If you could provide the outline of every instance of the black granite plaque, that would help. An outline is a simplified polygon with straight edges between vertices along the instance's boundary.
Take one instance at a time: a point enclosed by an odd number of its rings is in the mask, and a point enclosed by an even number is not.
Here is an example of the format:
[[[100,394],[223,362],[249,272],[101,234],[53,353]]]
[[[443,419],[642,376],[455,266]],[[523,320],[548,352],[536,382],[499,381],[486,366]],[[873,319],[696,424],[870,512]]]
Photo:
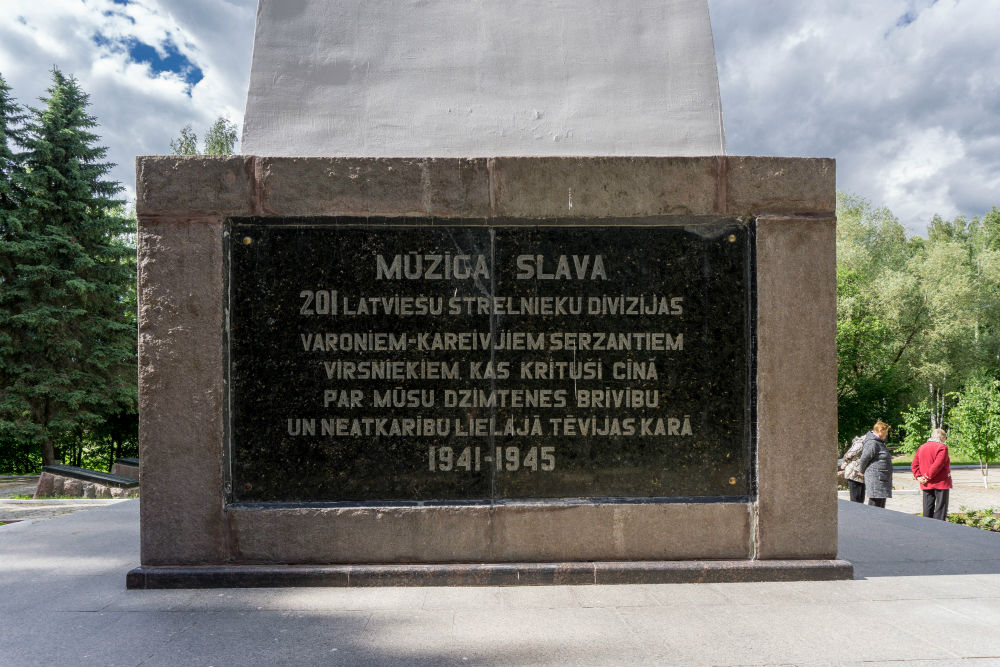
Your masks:
[[[481,222],[334,219],[234,219],[229,225],[229,423],[233,502],[431,502],[548,499],[743,500],[752,495],[752,226],[738,219],[670,218],[639,226],[490,226]]]

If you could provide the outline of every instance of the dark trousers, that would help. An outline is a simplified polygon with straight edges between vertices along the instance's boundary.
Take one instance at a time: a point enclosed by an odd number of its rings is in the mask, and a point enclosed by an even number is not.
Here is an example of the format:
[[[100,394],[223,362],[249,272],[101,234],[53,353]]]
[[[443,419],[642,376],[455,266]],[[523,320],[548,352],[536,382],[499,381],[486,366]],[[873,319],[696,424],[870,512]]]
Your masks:
[[[927,489],[923,491],[923,516],[940,520],[946,520],[948,510],[950,491],[949,489]]]
[[[864,503],[865,495],[865,485],[863,482],[859,482],[852,480],[847,480],[849,488],[850,502]]]
[[[868,505],[875,507],[885,508],[886,502],[886,498],[868,498]]]

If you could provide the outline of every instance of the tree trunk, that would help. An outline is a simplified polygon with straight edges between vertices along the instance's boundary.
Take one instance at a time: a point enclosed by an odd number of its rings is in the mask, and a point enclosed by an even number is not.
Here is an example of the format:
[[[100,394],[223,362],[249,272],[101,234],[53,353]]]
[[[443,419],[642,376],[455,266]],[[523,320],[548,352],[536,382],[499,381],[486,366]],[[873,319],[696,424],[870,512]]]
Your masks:
[[[41,444],[42,461],[43,465],[54,465],[56,462],[55,457],[55,453],[52,441],[50,437],[46,437]]]
[[[48,407],[49,407],[48,401],[43,398],[30,401],[31,417],[35,424],[45,427],[49,421]],[[57,462],[55,448],[51,436],[46,431],[40,446],[43,466],[48,465],[53,465]]]
[[[937,402],[935,397],[933,383],[929,383],[929,392],[928,401],[930,408],[930,427],[932,431],[937,428],[936,410]]]

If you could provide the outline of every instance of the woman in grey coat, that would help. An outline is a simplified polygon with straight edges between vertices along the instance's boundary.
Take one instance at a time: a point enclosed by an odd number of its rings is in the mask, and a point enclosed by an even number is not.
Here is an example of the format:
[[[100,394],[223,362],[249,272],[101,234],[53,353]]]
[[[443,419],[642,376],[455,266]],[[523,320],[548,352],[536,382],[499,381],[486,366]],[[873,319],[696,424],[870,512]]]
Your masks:
[[[869,505],[879,507],[885,507],[886,499],[892,497],[892,466],[891,455],[885,445],[885,440],[890,426],[879,420],[865,437],[862,451],[859,461],[859,468],[863,475]]]

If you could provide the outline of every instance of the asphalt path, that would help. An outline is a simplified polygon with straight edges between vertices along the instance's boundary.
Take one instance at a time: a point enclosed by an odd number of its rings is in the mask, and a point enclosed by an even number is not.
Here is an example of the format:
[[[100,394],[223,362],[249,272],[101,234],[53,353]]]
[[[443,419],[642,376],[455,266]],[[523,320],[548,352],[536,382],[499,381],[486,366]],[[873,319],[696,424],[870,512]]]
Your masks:
[[[137,590],[125,590],[125,573],[139,563],[139,500],[130,500],[42,521],[25,521],[0,527],[0,665],[282,665],[445,666],[490,665],[725,667],[998,667],[1000,653],[1000,534],[846,502],[839,503],[839,556],[855,563],[854,581],[594,586]]]

